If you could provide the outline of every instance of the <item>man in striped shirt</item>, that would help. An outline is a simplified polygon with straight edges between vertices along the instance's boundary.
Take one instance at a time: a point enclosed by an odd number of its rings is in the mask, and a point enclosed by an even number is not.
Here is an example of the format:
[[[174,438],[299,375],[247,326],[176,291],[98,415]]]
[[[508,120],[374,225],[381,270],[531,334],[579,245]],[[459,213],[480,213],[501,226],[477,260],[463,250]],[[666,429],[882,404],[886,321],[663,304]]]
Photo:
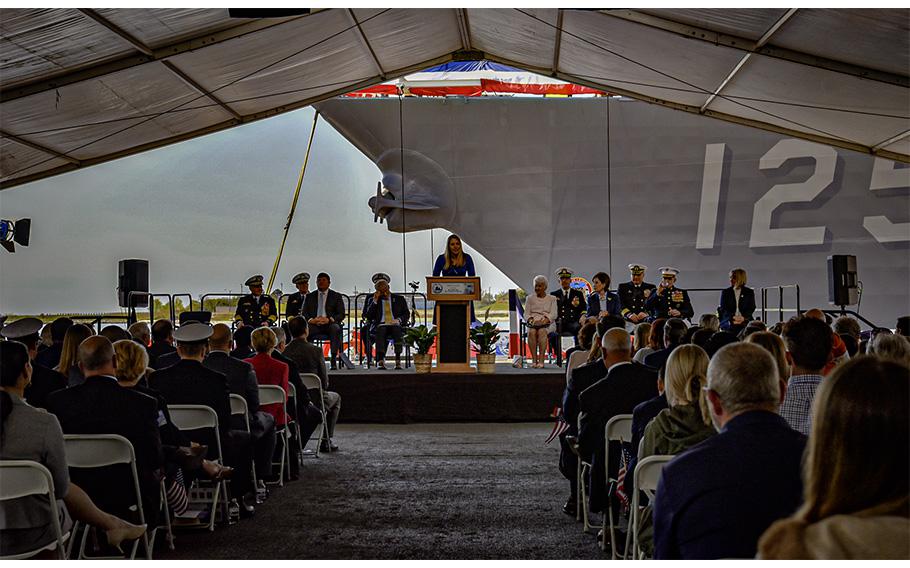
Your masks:
[[[793,429],[808,435],[811,428],[811,407],[818,386],[823,378],[822,370],[832,357],[832,331],[825,323],[816,319],[804,316],[787,323],[782,334],[787,348],[787,357],[791,371],[785,398],[781,406],[780,414]]]

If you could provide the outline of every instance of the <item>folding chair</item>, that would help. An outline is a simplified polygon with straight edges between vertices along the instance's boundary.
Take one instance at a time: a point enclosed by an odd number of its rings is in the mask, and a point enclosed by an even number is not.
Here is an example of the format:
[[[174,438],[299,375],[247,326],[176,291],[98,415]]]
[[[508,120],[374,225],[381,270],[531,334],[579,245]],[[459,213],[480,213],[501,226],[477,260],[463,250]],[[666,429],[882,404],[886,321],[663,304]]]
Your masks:
[[[1,555],[0,559],[6,560],[30,558],[45,550],[56,550],[58,559],[64,559],[65,540],[71,536],[69,532],[63,535],[60,523],[52,476],[45,466],[37,462],[25,460],[2,460],[0,464],[0,502],[32,495],[47,495],[49,502],[53,527],[56,541],[46,546],[14,555]]]
[[[317,458],[323,441],[328,438],[324,395],[320,378],[316,375],[311,373],[300,373],[300,377],[303,384],[308,390],[318,390],[318,394],[320,403],[318,407],[321,414],[321,426],[317,442],[316,451],[312,454]]]
[[[607,487],[614,486],[618,491],[619,480],[610,476],[609,468],[610,460],[610,442],[615,441],[621,444],[631,440],[632,414],[622,414],[615,416],[608,421],[605,427],[605,466]],[[611,559],[617,559],[615,540],[615,534],[616,524],[613,517],[612,495],[607,503],[607,514],[603,518],[603,540],[601,544],[602,551],[606,549],[606,536],[609,529],[611,549]],[[622,558],[625,559],[625,553]]]
[[[234,394],[230,394],[231,416],[238,415],[243,416],[244,432],[251,433],[248,408],[246,401],[241,395]],[[251,474],[253,483],[253,487],[258,489],[258,482],[256,472],[255,463],[253,463],[251,469]]]
[[[114,434],[95,434],[93,435],[64,435],[64,441],[67,464],[69,468],[82,469],[89,469],[105,467],[120,464],[126,464],[130,467],[135,495],[135,505],[139,520],[139,524],[146,524],[142,501],[134,449],[131,443],[125,437]],[[84,530],[81,540],[77,559],[98,558],[86,556],[85,551],[89,530]],[[145,548],[147,559],[152,559],[152,550],[147,530],[143,535],[141,539]],[[138,540],[134,542],[128,559],[135,559],[139,544]],[[122,558],[120,557],[104,557],[108,558]]]
[[[290,416],[288,414],[288,426],[293,426],[296,433],[296,438],[298,442],[298,448],[299,452],[298,457],[298,461],[302,466],[302,458],[304,449],[301,437],[300,416],[297,416],[297,420],[290,420]],[[293,399],[293,404],[297,406],[297,392],[294,383],[290,382],[288,384],[289,388],[288,399]]]
[[[223,455],[217,414],[212,408],[204,405],[168,405],[168,410],[174,425],[182,431],[188,431],[204,429],[212,429],[214,433],[215,444],[217,452],[216,462],[223,464]],[[226,484],[224,480],[215,482],[215,488],[212,498],[210,516],[207,527],[210,531],[214,531],[214,526],[219,497],[223,495],[223,519],[227,522],[229,515],[228,493]]]
[[[579,454],[577,462],[577,485],[576,521],[583,520],[583,532],[588,533],[593,528],[589,521],[588,499],[586,499],[587,489],[586,476],[591,470],[591,464],[583,461]],[[580,432],[583,413],[579,413],[578,420],[578,431]]]
[[[643,559],[643,553],[639,548],[638,532],[643,517],[651,513],[654,498],[661,472],[664,466],[676,456],[672,455],[653,455],[643,459],[637,463],[634,473],[633,481],[634,493],[632,499],[632,518],[629,533],[633,539],[633,544],[630,559]],[[647,506],[640,507],[640,492],[644,492],[648,500]]]
[[[260,405],[265,406],[271,404],[279,404],[282,406],[285,416],[287,416],[287,396],[283,388],[277,385],[259,385],[258,389],[259,391]],[[287,424],[279,427],[276,423],[276,433],[282,444],[281,453],[278,485],[283,487],[284,483],[285,468],[286,462],[289,468],[289,429]]]

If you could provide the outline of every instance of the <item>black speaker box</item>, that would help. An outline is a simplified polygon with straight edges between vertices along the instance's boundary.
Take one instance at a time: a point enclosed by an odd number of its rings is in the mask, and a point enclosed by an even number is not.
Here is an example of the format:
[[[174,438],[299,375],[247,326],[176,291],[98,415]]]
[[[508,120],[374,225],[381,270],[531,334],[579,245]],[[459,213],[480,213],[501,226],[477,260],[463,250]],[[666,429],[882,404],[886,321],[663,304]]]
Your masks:
[[[119,262],[118,277],[118,301],[120,307],[148,307],[148,296],[144,294],[134,294],[131,300],[132,306],[129,305],[131,292],[149,292],[149,268],[147,260],[133,259],[124,259]]]
[[[857,264],[855,255],[832,255],[827,258],[828,278],[828,289],[829,303],[838,306],[856,305],[858,300],[857,275]]]

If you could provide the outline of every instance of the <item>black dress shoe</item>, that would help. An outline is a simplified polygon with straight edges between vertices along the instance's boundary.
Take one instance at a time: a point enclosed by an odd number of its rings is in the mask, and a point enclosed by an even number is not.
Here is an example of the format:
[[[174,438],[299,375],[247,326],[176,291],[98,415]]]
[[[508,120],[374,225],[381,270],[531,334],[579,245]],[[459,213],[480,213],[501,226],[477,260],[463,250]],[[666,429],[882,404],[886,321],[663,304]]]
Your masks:
[[[562,509],[564,513],[570,516],[575,517],[577,514],[577,500],[575,496],[570,496],[564,505]]]

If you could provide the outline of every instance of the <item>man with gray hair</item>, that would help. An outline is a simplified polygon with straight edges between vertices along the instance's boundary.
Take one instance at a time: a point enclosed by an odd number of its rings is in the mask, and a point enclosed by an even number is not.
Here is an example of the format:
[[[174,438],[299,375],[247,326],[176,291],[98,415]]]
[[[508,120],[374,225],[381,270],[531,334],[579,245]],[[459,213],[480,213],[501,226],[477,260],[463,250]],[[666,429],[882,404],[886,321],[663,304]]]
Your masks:
[[[133,340],[143,346],[146,350],[149,348],[151,340],[151,334],[149,325],[144,322],[136,322],[129,326],[128,330]]]
[[[632,361],[631,338],[628,332],[620,328],[614,328],[607,331],[602,338],[603,360],[608,370],[605,377],[580,393],[579,398],[580,415],[578,440],[580,458],[592,464],[590,500],[591,511],[606,511],[608,491],[605,482],[605,466],[609,466],[609,472],[617,472],[619,468],[620,445],[616,442],[610,451],[611,463],[605,465],[605,426],[610,419],[619,414],[631,414],[637,405],[658,395],[656,373],[644,365]]]
[[[734,343],[721,348],[711,360],[708,370],[707,397],[713,423],[719,433],[676,457],[663,468],[658,485],[653,511],[656,559],[693,559],[754,558],[761,534],[775,521],[792,514],[800,504],[802,496],[801,461],[807,437],[792,429],[777,413],[782,398],[776,362],[768,351],[753,343]]]

